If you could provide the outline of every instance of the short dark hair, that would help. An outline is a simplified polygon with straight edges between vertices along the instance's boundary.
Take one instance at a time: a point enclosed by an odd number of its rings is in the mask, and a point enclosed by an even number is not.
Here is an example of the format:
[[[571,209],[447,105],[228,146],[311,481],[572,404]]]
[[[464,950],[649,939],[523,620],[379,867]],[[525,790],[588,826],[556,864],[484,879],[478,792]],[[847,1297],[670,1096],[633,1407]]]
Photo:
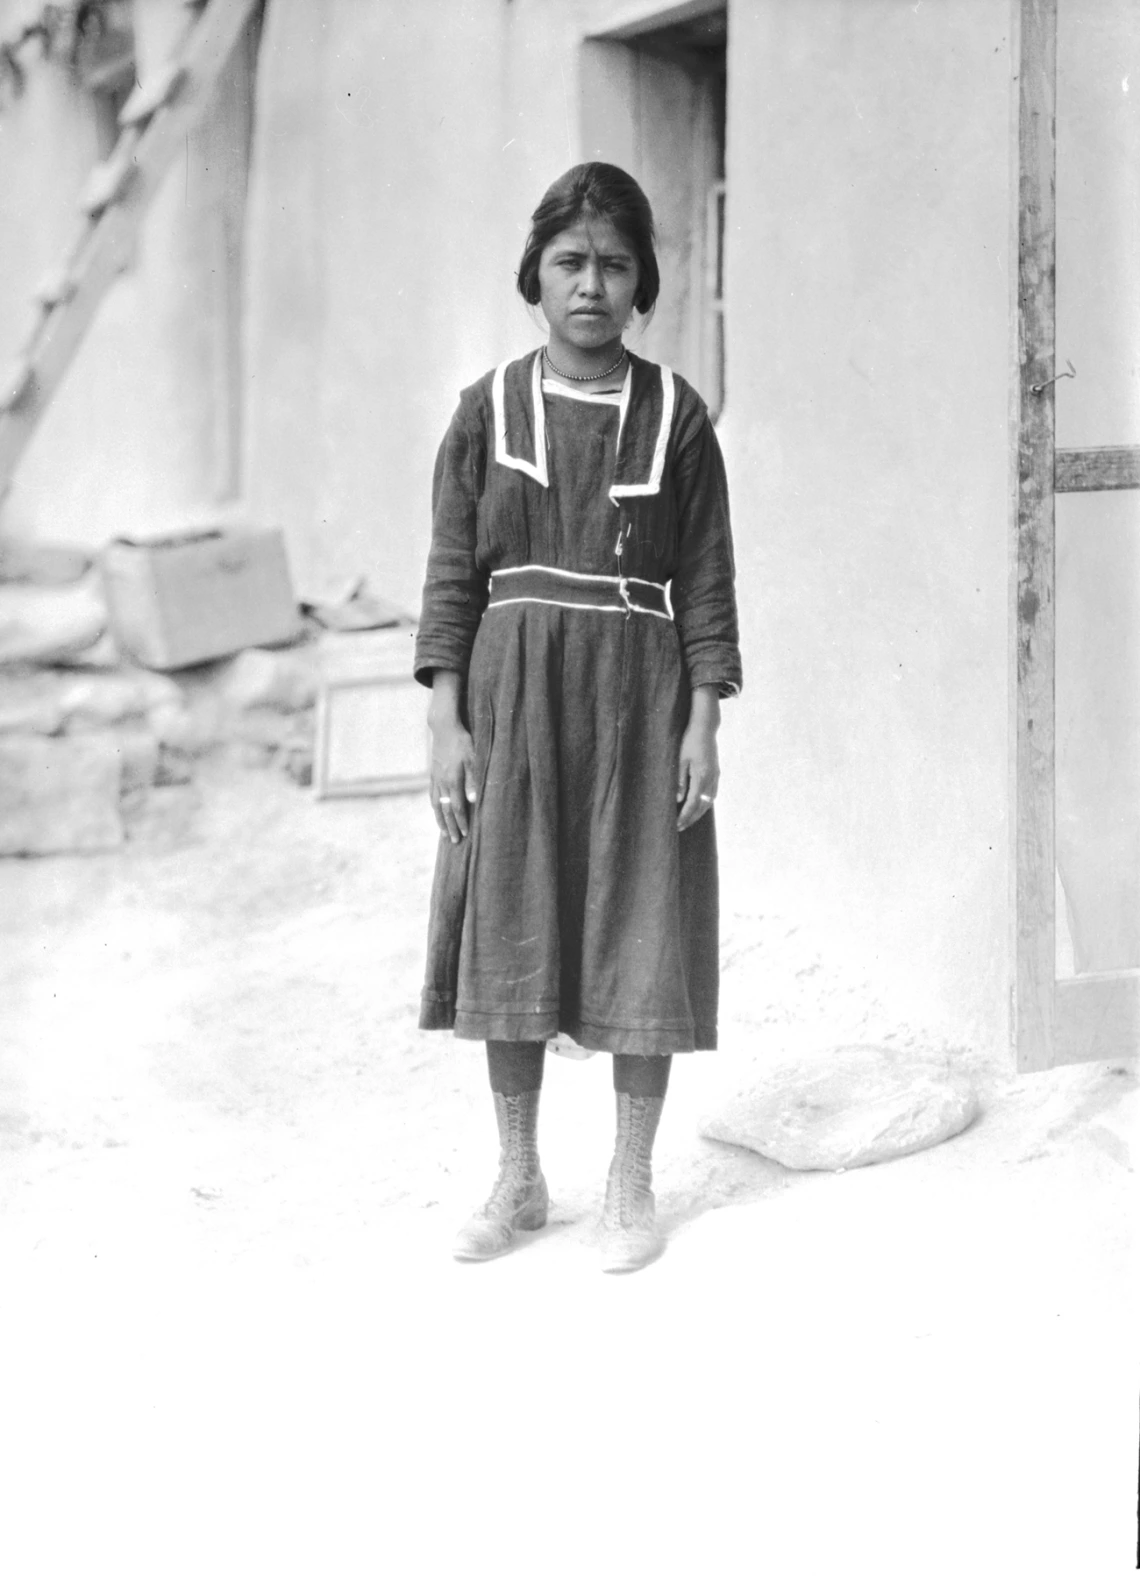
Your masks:
[[[598,161],[573,166],[550,186],[532,215],[531,228],[520,262],[517,277],[517,289],[530,306],[540,303],[538,268],[542,252],[555,236],[578,222],[584,215],[608,220],[633,250],[639,266],[639,282],[633,305],[642,314],[649,312],[656,302],[661,283],[655,250],[656,234],[651,206],[638,183],[621,168]]]

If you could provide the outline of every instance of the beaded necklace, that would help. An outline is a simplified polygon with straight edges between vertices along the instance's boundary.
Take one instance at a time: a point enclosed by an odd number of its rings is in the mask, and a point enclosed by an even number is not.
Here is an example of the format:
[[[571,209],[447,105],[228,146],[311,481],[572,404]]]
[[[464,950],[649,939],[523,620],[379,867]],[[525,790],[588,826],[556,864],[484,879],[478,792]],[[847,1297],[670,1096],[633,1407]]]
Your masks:
[[[617,359],[612,365],[603,371],[596,374],[576,375],[563,372],[554,364],[546,347],[543,348],[543,356],[547,365],[558,377],[575,382],[585,382],[598,381],[612,375],[620,366],[626,355],[625,347],[622,346]]]

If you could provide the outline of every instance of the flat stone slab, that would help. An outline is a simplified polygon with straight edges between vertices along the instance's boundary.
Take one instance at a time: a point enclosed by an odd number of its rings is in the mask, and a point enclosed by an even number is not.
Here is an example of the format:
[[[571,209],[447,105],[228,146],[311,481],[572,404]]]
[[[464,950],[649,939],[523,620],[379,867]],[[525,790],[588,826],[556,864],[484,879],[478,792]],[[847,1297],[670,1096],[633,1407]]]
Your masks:
[[[939,1144],[964,1130],[979,1113],[979,1097],[968,1075],[955,1069],[950,1060],[876,1045],[840,1046],[828,1054],[781,1064],[759,1075],[700,1125],[700,1135],[751,1149],[794,1170],[843,1170],[900,1157]]]
[[[93,647],[106,629],[106,611],[100,594],[94,583],[85,582],[63,587],[0,583],[0,664],[48,663],[71,658]]]
[[[85,549],[62,544],[27,541],[10,538],[0,538],[0,583],[16,582],[37,585],[61,585],[75,583],[91,570],[94,557]]]
[[[312,647],[281,651],[250,648],[240,653],[232,660],[221,682],[221,692],[227,705],[237,710],[270,709],[283,713],[292,713],[311,708],[316,700],[318,681],[314,651]]]
[[[120,813],[120,796],[124,773],[121,750],[112,736],[94,735],[59,738],[14,735],[0,739],[0,856],[46,854],[114,849],[124,841],[124,831]]]
[[[78,674],[51,668],[0,669],[0,735],[78,733],[105,729],[126,723],[136,723],[154,711],[185,707],[179,687],[165,676],[142,671]]]

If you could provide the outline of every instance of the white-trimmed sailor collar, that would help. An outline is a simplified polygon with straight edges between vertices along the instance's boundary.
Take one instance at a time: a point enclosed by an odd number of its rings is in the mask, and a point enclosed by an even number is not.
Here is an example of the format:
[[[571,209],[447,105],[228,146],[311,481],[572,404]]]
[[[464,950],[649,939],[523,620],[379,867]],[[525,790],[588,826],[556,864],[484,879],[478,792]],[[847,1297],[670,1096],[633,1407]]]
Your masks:
[[[608,491],[615,505],[623,497],[656,495],[660,490],[675,404],[675,381],[671,370],[666,365],[641,362],[647,373],[658,372],[659,380],[644,379],[635,409],[639,418],[657,419],[649,450],[650,435],[638,421],[636,433],[629,420],[635,369],[632,357],[620,392],[616,477],[633,470],[638,480],[615,481]],[[550,487],[546,448],[546,419],[542,391],[542,353],[538,350],[531,359],[529,385],[533,460],[519,453],[526,435],[525,360],[499,364],[492,377],[492,396],[496,462],[529,476],[545,488]],[[508,388],[508,371],[513,373]]]
[[[546,449],[546,435],[545,412],[541,389],[541,351],[533,356],[531,375],[531,390],[533,418],[534,461],[529,461],[517,454],[508,452],[506,373],[513,364],[509,361],[501,363],[495,370],[492,385],[492,397],[495,433],[495,459],[501,465],[525,473],[546,489],[549,485]],[[512,440],[516,451],[518,434],[513,432]]]

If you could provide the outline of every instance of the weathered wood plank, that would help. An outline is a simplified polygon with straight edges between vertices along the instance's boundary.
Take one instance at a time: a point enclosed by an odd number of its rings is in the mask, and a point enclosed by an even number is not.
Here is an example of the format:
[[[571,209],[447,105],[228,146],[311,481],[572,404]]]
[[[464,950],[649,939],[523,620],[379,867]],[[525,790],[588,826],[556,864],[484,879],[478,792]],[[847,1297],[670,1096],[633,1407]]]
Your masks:
[[[24,353],[32,371],[28,386],[19,401],[0,415],[0,499],[38,423],[76,355],[106,293],[129,258],[140,226],[173,161],[184,151],[186,137],[207,110],[221,72],[260,0],[212,0],[189,33],[184,49],[185,86],[171,104],[161,109],[142,132],[132,153],[130,178],[119,196],[101,214],[68,270],[76,285],[72,295],[45,316]],[[130,128],[122,135],[132,138],[137,134]]]
[[[1054,490],[1058,493],[1123,490],[1140,488],[1140,446],[1108,446],[1095,448],[1056,450],[1054,466]]]
[[[209,168],[228,171],[227,179],[216,189],[205,223],[208,228],[205,238],[213,252],[212,289],[213,465],[212,497],[218,502],[239,498],[242,485],[243,431],[243,293],[246,203],[254,123],[254,82],[259,24],[256,12],[231,55],[219,83],[212,112],[204,128],[203,156]]]
[[[1025,1070],[1051,1067],[1054,1055],[1055,900],[1054,757],[1054,445],[1056,0],[1019,0],[1018,17],[1017,262],[1017,361],[1014,380],[1017,440],[1014,521],[1014,873],[1015,953],[1014,1032],[1018,1067]]]
[[[1133,1057],[1140,1053],[1140,974],[1139,970],[1083,976],[1058,981],[1056,987],[1055,1064],[1102,1059]]]

